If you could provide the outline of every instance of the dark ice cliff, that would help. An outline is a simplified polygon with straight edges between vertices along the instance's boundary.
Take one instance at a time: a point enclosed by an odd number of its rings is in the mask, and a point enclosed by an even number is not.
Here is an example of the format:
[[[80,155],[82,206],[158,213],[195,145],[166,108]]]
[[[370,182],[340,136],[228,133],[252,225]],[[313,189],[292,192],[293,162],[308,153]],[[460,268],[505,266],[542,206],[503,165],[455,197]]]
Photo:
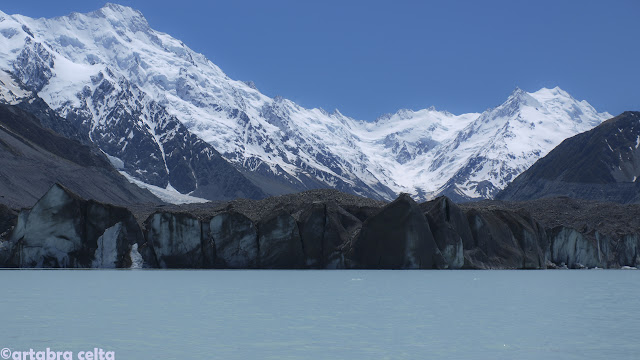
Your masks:
[[[0,267],[128,268],[132,267],[163,268],[362,269],[539,269],[560,267],[579,268],[615,268],[639,265],[640,205],[626,205],[560,198],[518,203],[486,202],[457,205],[445,197],[419,204],[403,193],[394,202],[386,203],[330,190],[315,190],[259,200],[246,200],[177,206],[143,206],[126,208],[83,199],[56,183],[31,209],[17,213],[3,207],[0,212]]]

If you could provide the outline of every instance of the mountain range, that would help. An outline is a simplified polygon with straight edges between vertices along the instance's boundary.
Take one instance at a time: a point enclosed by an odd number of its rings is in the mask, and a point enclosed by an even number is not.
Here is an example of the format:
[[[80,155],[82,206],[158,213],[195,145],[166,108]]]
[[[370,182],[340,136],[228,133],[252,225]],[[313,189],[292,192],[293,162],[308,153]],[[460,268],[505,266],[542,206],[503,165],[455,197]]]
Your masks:
[[[19,15],[0,14],[0,69],[5,72],[0,79],[0,103],[20,104],[38,97],[62,120],[42,125],[86,144],[97,146],[121,172],[133,181],[151,189],[213,200],[241,197],[258,198],[316,188],[331,188],[376,199],[389,200],[404,191],[421,201],[445,194],[457,201],[492,198],[515,178],[566,138],[591,129],[612,116],[598,112],[585,101],[579,101],[558,87],[529,93],[517,88],[504,103],[480,113],[456,115],[431,108],[416,111],[404,110],[369,121],[352,119],[336,110],[306,109],[287,99],[263,95],[253,83],[230,79],[220,68],[170,35],[153,30],[140,12],[122,5],[108,4],[101,9],[85,14],[76,13],[51,19],[34,19]]]

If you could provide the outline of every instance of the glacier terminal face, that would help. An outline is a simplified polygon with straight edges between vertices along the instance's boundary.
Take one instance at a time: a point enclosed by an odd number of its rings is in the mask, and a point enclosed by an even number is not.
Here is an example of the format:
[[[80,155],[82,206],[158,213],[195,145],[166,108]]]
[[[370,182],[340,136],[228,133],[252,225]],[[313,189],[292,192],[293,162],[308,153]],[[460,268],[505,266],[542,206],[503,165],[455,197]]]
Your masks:
[[[530,93],[517,89],[502,105],[484,112],[456,115],[432,108],[415,111],[402,110],[370,122],[350,118],[337,111],[330,113],[320,109],[306,109],[287,99],[269,97],[259,92],[253,83],[231,80],[220,68],[170,35],[153,30],[140,12],[124,6],[110,4],[88,14],[75,13],[51,19],[32,19],[24,16],[0,14],[0,69],[10,73],[29,91],[34,91],[60,115],[84,131],[105,153],[122,161],[122,171],[147,184],[203,198],[257,197],[325,187],[388,201],[402,191],[422,200],[444,193],[457,199],[490,198],[519,174],[569,136],[588,130],[611,116],[597,111],[586,102],[576,100],[559,88],[545,89]],[[3,87],[1,100],[16,102],[25,91],[12,84]]]

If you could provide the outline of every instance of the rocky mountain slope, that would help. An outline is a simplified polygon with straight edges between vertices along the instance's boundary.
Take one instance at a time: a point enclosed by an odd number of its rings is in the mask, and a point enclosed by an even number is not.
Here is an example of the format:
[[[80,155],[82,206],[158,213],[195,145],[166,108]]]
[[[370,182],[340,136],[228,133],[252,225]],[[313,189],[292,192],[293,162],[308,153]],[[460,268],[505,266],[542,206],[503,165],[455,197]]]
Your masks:
[[[134,185],[114,169],[106,157],[98,150],[71,140],[42,127],[38,118],[15,105],[0,105],[0,203],[15,209],[30,207],[56,182],[63,183],[71,189],[86,198],[96,199],[102,202],[124,205],[136,203],[161,203],[161,201],[149,192]]]
[[[518,201],[558,196],[568,196],[574,198],[625,203],[640,203],[640,112],[626,112],[605,122],[593,129],[567,139],[514,180],[499,196],[500,199]]]
[[[640,205],[598,204],[561,199],[542,200],[532,203],[510,203],[488,202],[457,205],[444,196],[419,205],[405,193],[389,204],[329,190],[316,190],[258,201],[252,200],[151,208],[133,213],[126,209],[83,200],[64,187],[55,184],[31,209],[21,211],[14,228],[6,238],[0,238],[0,267],[126,268],[131,267],[167,268],[239,268],[296,269],[300,268],[411,269],[540,269],[560,267],[577,268],[615,268],[640,265],[640,227],[637,216]],[[555,212],[564,213],[568,209],[577,216],[551,216]]]
[[[119,102],[108,104],[109,118],[111,122],[116,115],[118,126],[112,127],[105,125],[99,136],[86,128],[86,124],[79,120],[79,113],[63,119],[54,111],[35,93],[9,73],[0,71],[0,103],[13,104],[37,116],[42,125],[67,137],[101,149],[118,169],[127,175],[143,173],[155,179],[165,178],[168,174],[167,169],[174,169],[173,184],[184,192],[197,196],[205,194],[214,199],[227,199],[239,197],[259,198],[264,196],[263,192],[244,177],[217,153],[215,149],[186,130],[183,125],[174,119],[170,119],[164,116],[161,108],[156,108],[161,112],[155,114],[156,126],[162,128],[164,135],[159,138],[168,154],[160,154],[160,149],[147,139],[149,126],[143,130],[133,116],[137,116],[135,106],[131,107]],[[130,145],[130,162],[125,163],[122,159],[108,155],[111,150],[110,146],[111,140],[124,133],[131,137],[138,136],[138,140]],[[173,187],[159,180],[147,182],[147,187],[173,190],[177,194]],[[89,114],[84,119],[91,119],[93,115]],[[162,162],[156,161],[162,157]]]
[[[76,13],[52,19],[32,19],[24,16],[0,14],[0,69],[9,71],[30,90],[35,91],[47,104],[81,131],[85,137],[122,165],[122,171],[145,183],[210,199],[238,196],[253,197],[326,187],[379,199],[391,200],[400,192],[410,193],[422,200],[444,193],[459,199],[490,198],[520,173],[565,138],[591,128],[611,115],[596,112],[586,101],[577,101],[559,88],[542,90],[532,93],[516,90],[504,104],[481,113],[457,115],[433,109],[415,111],[403,110],[371,122],[354,120],[338,112],[302,108],[290,100],[265,96],[251,84],[231,79],[210,61],[170,36],[152,29],[142,14],[128,7],[108,3],[104,8],[85,14]],[[227,159],[251,181],[251,185],[225,165]]]

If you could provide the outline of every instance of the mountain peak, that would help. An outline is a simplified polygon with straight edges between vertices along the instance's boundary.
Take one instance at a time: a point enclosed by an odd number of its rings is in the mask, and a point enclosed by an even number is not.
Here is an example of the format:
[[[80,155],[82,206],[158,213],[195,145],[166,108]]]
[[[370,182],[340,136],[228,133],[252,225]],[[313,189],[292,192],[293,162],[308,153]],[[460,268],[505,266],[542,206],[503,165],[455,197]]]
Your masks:
[[[515,97],[520,96],[524,94],[526,94],[526,92],[517,86],[515,88],[510,95],[510,97]]]
[[[149,29],[149,25],[143,14],[139,11],[130,7],[113,3],[106,3],[102,8],[91,13],[100,17],[104,17],[109,19],[116,20],[116,23],[121,23],[132,30],[137,31]]]
[[[142,14],[140,12],[130,7],[114,3],[108,2],[101,8],[104,9],[108,9],[116,12],[125,13],[129,13],[134,12],[140,14]]]
[[[508,104],[530,105],[534,105],[537,103],[536,99],[527,92],[523,90],[518,87],[516,87],[511,94],[505,103]]]
[[[567,92],[560,88],[560,87],[557,86],[553,88],[548,88],[544,87],[537,91],[532,94],[535,96],[547,98],[560,97],[569,98],[573,99],[573,97]]]

